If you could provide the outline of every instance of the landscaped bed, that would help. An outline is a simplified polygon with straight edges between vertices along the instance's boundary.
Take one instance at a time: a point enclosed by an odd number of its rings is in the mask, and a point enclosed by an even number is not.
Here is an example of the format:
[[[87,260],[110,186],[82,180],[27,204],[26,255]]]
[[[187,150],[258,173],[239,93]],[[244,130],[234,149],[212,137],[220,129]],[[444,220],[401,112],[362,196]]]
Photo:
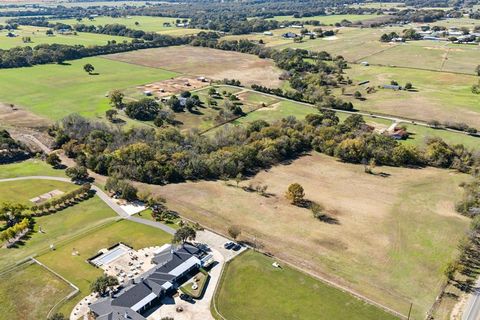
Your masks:
[[[200,271],[193,277],[192,281],[190,281],[185,284],[180,288],[182,292],[192,297],[193,298],[198,299],[202,296],[207,283],[208,283],[209,279],[209,275],[207,271],[202,269],[200,269]]]

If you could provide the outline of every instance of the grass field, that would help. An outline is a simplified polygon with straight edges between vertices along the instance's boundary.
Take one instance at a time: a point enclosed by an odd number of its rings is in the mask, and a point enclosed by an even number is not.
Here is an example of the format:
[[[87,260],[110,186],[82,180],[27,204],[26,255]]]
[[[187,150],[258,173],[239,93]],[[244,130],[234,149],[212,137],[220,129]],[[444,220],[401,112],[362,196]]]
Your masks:
[[[292,16],[276,16],[271,20],[284,21],[300,21],[315,20],[320,21],[321,24],[328,25],[339,23],[344,20],[347,20],[351,22],[356,22],[364,20],[368,20],[374,18],[381,17],[381,15],[371,14],[359,15],[351,14],[346,15],[330,15],[316,16],[299,18],[295,18]]]
[[[11,178],[23,176],[33,176],[37,175],[54,176],[65,177],[65,172],[62,170],[54,169],[49,165],[42,161],[37,159],[31,159],[21,162],[11,163],[13,164],[0,165],[0,179]]]
[[[204,76],[210,79],[221,80],[226,79],[239,79],[243,84],[248,85],[255,83],[274,87],[279,86],[284,82],[278,79],[282,71],[275,66],[273,61],[268,59],[261,59],[254,55],[246,54],[230,51],[225,51],[201,47],[179,46],[141,50],[108,55],[104,57],[117,61],[120,61],[144,66],[164,69],[193,76]]]
[[[30,256],[44,252],[49,250],[49,247],[52,243],[56,245],[66,241],[93,228],[113,220],[117,218],[116,214],[102,201],[97,196],[88,200],[79,203],[73,206],[50,215],[35,218],[36,223],[33,233],[22,243],[18,247],[9,249],[0,248],[0,270],[12,265]],[[44,233],[38,233],[40,226]]]
[[[418,70],[403,68],[399,68],[372,66],[351,65],[350,69],[346,70],[347,76],[356,81],[371,81],[367,85],[348,89],[346,93],[352,93],[357,89],[368,99],[364,101],[352,100],[357,109],[419,119],[427,121],[431,120],[464,122],[480,129],[480,96],[471,93],[471,86],[478,80],[474,76]],[[375,87],[385,84],[389,84],[391,80],[395,80],[401,85],[411,82],[415,88],[416,92],[402,91],[395,91],[387,89],[378,89],[376,93],[369,94],[365,93],[366,86]]]
[[[138,30],[142,30],[148,32],[153,32],[175,36],[178,36],[198,33],[201,30],[189,28],[175,27],[177,18],[169,17],[134,16],[129,17],[120,17],[116,18],[110,17],[97,17],[93,20],[84,19],[79,22],[75,19],[53,19],[49,21],[53,23],[58,22],[70,25],[81,24],[99,26],[97,25],[118,24],[124,25],[131,29]],[[169,22],[172,26],[168,27],[162,25]],[[138,21],[138,25],[134,24]]]
[[[215,298],[219,312],[228,319],[307,319],[315,320],[344,319],[373,320],[380,319],[384,320],[397,318],[348,294],[327,285],[286,265],[279,269],[272,266],[273,260],[261,254],[251,251],[247,251],[227,264],[222,281]]]
[[[7,320],[16,319],[29,320],[46,319],[49,311],[57,302],[73,291],[73,289],[67,283],[37,264],[32,264],[17,268],[8,273],[0,275],[0,320]]]
[[[76,189],[79,187],[71,183],[47,180],[18,180],[20,181],[0,182],[0,203],[8,201],[15,203],[21,203],[30,206],[34,204],[28,200],[32,198],[54,190],[59,190],[65,193]]]
[[[2,70],[2,77],[0,81],[0,90],[1,102],[19,105],[32,112],[52,120],[57,120],[71,113],[77,113],[90,117],[104,117],[105,111],[109,109],[108,100],[105,96],[108,92],[114,89],[120,89],[175,77],[178,73],[155,68],[151,68],[100,58],[87,58],[73,61],[66,65],[51,64],[25,68]],[[91,63],[99,75],[88,75],[83,69],[83,64]]]
[[[123,221],[115,222],[94,231],[58,247],[55,251],[50,252],[38,257],[38,260],[45,264],[79,287],[80,293],[74,298],[61,307],[61,311],[66,314],[70,314],[70,312],[78,301],[90,293],[89,284],[102,274],[102,270],[94,267],[86,262],[85,260],[96,254],[100,249],[108,247],[119,242],[123,242],[131,246],[136,249],[157,245],[161,245],[171,242],[171,236],[159,229],[124,220]],[[73,247],[80,252],[80,256],[72,256]]]
[[[461,195],[459,183],[466,180],[468,176],[434,168],[414,169],[383,167],[374,169],[376,173],[384,172],[388,178],[365,174],[362,166],[342,163],[333,158],[315,153],[296,160],[290,165],[274,167],[241,184],[266,185],[271,196],[265,197],[218,182],[183,183],[154,188],[153,192],[163,195],[170,207],[187,217],[222,232],[233,224],[241,225],[243,239],[257,242],[263,245],[265,250],[304,268],[332,278],[379,302],[406,314],[412,301],[414,319],[422,319],[435,299],[444,278],[443,269],[456,253],[457,242],[468,228],[468,220],[455,212],[454,203]],[[339,224],[327,224],[314,220],[310,211],[290,205],[283,196],[289,184],[297,181],[304,187],[307,198],[323,205],[328,213],[337,220]]]
[[[431,129],[423,126],[407,124],[407,131],[412,135],[403,143],[416,145],[421,146],[424,142],[427,137],[437,137],[441,138],[446,142],[452,145],[457,144],[461,144],[465,145],[468,149],[480,150],[480,138],[459,133],[455,133],[443,130]]]
[[[76,35],[68,35],[56,34],[53,36],[47,36],[45,33],[48,28],[26,26],[22,26],[13,32],[18,37],[9,37],[5,36],[9,33],[5,30],[0,31],[0,49],[8,49],[19,46],[27,46],[34,47],[41,44],[53,44],[78,45],[90,46],[99,45],[106,45],[108,41],[114,40],[119,43],[126,41],[130,42],[132,39],[125,37],[88,33],[79,33]],[[22,37],[30,37],[33,42],[27,43],[23,42]]]

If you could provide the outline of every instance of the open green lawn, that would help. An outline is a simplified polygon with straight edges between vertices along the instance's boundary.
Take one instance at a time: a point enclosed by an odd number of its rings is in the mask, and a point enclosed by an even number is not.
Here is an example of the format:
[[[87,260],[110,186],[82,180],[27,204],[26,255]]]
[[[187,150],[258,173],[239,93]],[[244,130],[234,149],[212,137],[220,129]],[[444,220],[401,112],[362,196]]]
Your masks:
[[[5,30],[0,30],[0,49],[8,49],[19,46],[27,46],[34,47],[41,44],[53,44],[78,45],[90,46],[97,45],[106,45],[108,41],[114,40],[119,43],[125,41],[131,42],[132,38],[90,33],[79,33],[76,35],[68,35],[56,34],[52,36],[47,36],[45,32],[48,28],[35,27],[29,26],[22,26],[13,32],[18,37],[7,37],[8,32]],[[31,37],[31,42],[25,44],[22,39],[24,37]]]
[[[55,251],[47,253],[38,257],[38,260],[45,264],[79,287],[81,292],[74,298],[60,308],[63,313],[68,314],[78,301],[90,293],[90,283],[102,274],[102,270],[94,267],[86,262],[85,260],[96,254],[100,249],[108,247],[119,242],[123,242],[137,249],[139,249],[150,246],[162,245],[171,241],[170,235],[158,229],[126,220],[115,222],[104,227],[82,236],[82,237],[58,247]],[[73,248],[79,251],[80,256],[73,256],[72,253]]]
[[[67,283],[36,263],[22,266],[7,273],[0,275],[0,320],[7,320],[16,319],[29,320],[46,319],[48,313],[53,306],[59,301],[74,290]]]
[[[282,265],[281,269],[274,268],[272,264],[274,260],[255,252],[247,251],[227,264],[216,298],[217,308],[222,315],[228,319],[279,319],[328,320],[333,319],[384,320],[397,318],[348,294],[323,283],[286,265]]]
[[[8,249],[0,248],[0,270],[12,265],[30,256],[38,254],[49,250],[50,244],[59,244],[100,225],[117,218],[117,215],[99,198],[96,196],[92,198],[65,209],[49,215],[35,218],[35,226],[34,230],[24,243],[15,248]],[[43,233],[37,232],[41,226]]]
[[[100,58],[87,58],[73,61],[66,65],[50,64],[24,68],[2,70],[2,76],[0,80],[0,101],[6,103],[12,103],[23,107],[28,110],[52,120],[56,120],[72,113],[78,113],[85,116],[94,117],[104,117],[105,111],[110,108],[106,94],[113,89],[120,89],[175,77],[177,73],[155,68],[146,67]],[[99,75],[88,75],[82,68],[87,63],[91,63]]]
[[[49,180],[18,180],[20,181],[0,182],[0,203],[8,201],[16,203],[21,203],[30,206],[34,204],[28,200],[54,190],[59,190],[65,193],[67,193],[78,188],[78,186],[72,183]]]
[[[366,97],[365,101],[356,100],[348,96],[343,96],[344,99],[351,99],[356,109],[367,111],[377,112],[428,121],[429,120],[464,122],[480,129],[480,95],[476,95],[471,92],[471,87],[479,78],[467,75],[401,68],[371,66],[351,65],[351,68],[346,70],[346,75],[357,83],[361,81],[371,81],[366,85],[347,88],[347,94],[353,94],[357,89]],[[408,82],[412,83],[416,91],[412,92],[406,91],[395,91],[388,89],[377,89],[377,92],[369,94],[365,92],[367,87],[376,87],[390,83],[393,79],[403,86]]]
[[[25,161],[2,165],[0,165],[0,179],[11,178],[25,176],[33,176],[37,175],[52,176],[65,177],[65,173],[64,170],[53,169],[50,165],[46,164],[45,162],[38,159],[30,159]]]
[[[275,16],[272,20],[283,21],[300,21],[315,20],[320,21],[321,24],[328,25],[332,24],[339,23],[343,20],[347,20],[351,22],[356,22],[364,20],[368,20],[374,18],[381,17],[381,15],[371,14],[360,15],[352,14],[346,15],[330,15],[316,16],[299,18],[295,18],[292,16]]]
[[[124,25],[131,29],[138,30],[142,30],[148,32],[153,32],[175,36],[179,36],[189,34],[197,34],[200,30],[190,28],[176,27],[176,20],[179,18],[167,17],[137,16],[132,16],[130,17],[121,17],[117,18],[107,17],[97,17],[93,20],[84,19],[79,22],[74,19],[59,19],[57,20],[53,19],[49,22],[61,22],[69,25],[82,24],[99,26],[97,25],[118,24]],[[171,27],[164,26],[163,23],[170,23]],[[138,25],[135,23],[138,22]]]

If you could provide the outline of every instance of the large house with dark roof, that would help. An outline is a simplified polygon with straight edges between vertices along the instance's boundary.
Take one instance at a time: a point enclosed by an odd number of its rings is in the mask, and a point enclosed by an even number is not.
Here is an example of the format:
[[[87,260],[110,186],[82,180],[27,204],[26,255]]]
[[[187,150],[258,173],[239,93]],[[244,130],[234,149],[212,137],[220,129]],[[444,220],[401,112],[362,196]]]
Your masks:
[[[180,249],[174,250],[172,246],[168,246],[162,251],[156,254],[152,259],[155,267],[143,274],[117,293],[108,297],[102,298],[95,303],[89,306],[90,310],[97,320],[123,320],[128,319],[137,320],[145,320],[142,314],[165,296],[176,291],[179,286],[187,280],[189,276],[210,261],[212,257],[193,245],[188,244],[184,244]]]

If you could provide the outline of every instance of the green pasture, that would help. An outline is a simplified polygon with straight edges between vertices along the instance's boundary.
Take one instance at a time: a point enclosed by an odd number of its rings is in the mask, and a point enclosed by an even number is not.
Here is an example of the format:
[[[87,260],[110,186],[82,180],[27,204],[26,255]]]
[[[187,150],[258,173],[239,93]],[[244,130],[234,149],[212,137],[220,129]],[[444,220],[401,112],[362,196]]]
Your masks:
[[[22,266],[0,276],[0,313],[0,320],[5,320],[18,319],[29,320],[46,319],[49,311],[55,304],[74,290],[67,283],[38,264],[30,264]]]
[[[166,17],[139,16],[123,17],[114,18],[112,17],[105,17],[101,16],[91,20],[85,18],[80,21],[73,19],[53,19],[49,21],[53,23],[58,22],[70,25],[81,24],[99,26],[97,25],[119,24],[135,30],[142,30],[146,32],[153,32],[175,36],[178,36],[190,34],[195,34],[199,32],[199,30],[190,28],[176,27],[176,19],[184,20],[182,18]],[[170,23],[171,27],[164,26],[163,23]],[[135,23],[138,22],[138,25]]]
[[[480,138],[461,133],[457,133],[444,130],[430,128],[422,126],[410,124],[406,124],[407,131],[410,133],[410,137],[403,143],[416,145],[421,146],[424,144],[426,138],[438,137],[442,139],[449,144],[453,145],[457,144],[461,144],[465,145],[468,149],[480,150]]]
[[[247,251],[228,263],[215,298],[217,307],[220,314],[228,319],[313,319],[317,320],[328,319],[356,319],[361,320],[372,319],[398,319],[394,316],[389,314],[346,293],[317,280],[282,263],[280,268],[276,268],[271,265],[275,260],[253,251]]]
[[[12,31],[17,37],[7,37],[8,31],[4,30],[0,30],[0,49],[8,49],[20,46],[22,47],[27,46],[34,47],[38,45],[45,44],[84,45],[85,46],[106,45],[108,42],[113,40],[119,43],[126,41],[129,42],[133,39],[125,37],[88,33],[66,34],[65,35],[56,33],[52,36],[47,36],[46,33],[47,28],[25,26],[21,26],[18,30]],[[22,37],[31,37],[31,42],[24,43]]]
[[[14,104],[52,120],[58,120],[72,113],[76,113],[89,117],[103,118],[106,110],[110,108],[106,95],[113,89],[121,89],[175,77],[177,73],[155,68],[151,68],[97,57],[98,58],[88,58],[72,61],[63,65],[54,64],[42,65],[32,67],[2,70],[2,76],[0,80],[0,96],[1,102]],[[88,63],[92,64],[95,68],[96,75],[90,75],[83,70],[83,66]]]
[[[388,27],[384,28],[353,28],[338,28],[335,36],[314,39],[310,40],[305,38],[301,43],[296,43],[292,40],[286,44],[276,45],[273,47],[278,49],[289,48],[295,48],[316,51],[326,51],[334,56],[341,55],[348,61],[356,61],[370,56],[377,53],[387,50],[396,45],[396,44],[383,43],[379,41],[382,34],[394,31],[400,32],[401,28],[392,28]]]
[[[78,301],[90,293],[90,284],[103,273],[101,269],[96,268],[85,261],[96,254],[100,249],[109,247],[119,242],[123,242],[131,246],[135,249],[139,249],[150,246],[160,246],[171,241],[170,235],[156,228],[129,221],[123,220],[122,221],[114,222],[84,235],[74,240],[57,247],[55,251],[50,252],[38,257],[38,260],[54,270],[79,287],[80,293],[74,298],[63,305],[60,310],[65,314],[69,314]],[[78,256],[72,255],[73,248],[79,252]]]
[[[459,74],[402,68],[374,66],[351,65],[345,74],[357,83],[364,81],[370,82],[362,86],[348,87],[344,99],[351,99],[358,110],[376,112],[428,121],[430,120],[463,122],[480,129],[480,95],[476,95],[471,92],[471,87],[478,79],[474,76]],[[408,81],[414,85],[414,91],[396,91],[389,89],[378,88],[378,86],[389,84],[393,80],[404,86]],[[358,90],[367,100],[361,101],[353,98],[350,94]],[[376,87],[376,92],[369,94],[365,92],[367,87]]]

